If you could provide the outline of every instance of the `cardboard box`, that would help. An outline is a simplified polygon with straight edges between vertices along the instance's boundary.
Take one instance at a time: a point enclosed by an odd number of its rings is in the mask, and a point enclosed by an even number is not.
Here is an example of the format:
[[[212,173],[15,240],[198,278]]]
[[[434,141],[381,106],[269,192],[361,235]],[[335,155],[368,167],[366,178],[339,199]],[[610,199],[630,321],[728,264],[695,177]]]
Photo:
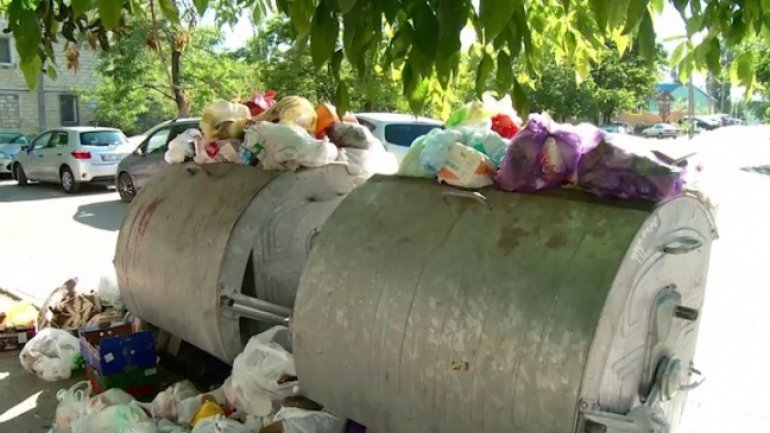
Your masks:
[[[110,376],[125,372],[132,369],[138,369],[145,370],[155,368],[157,359],[153,333],[148,331],[134,333],[130,324],[122,324],[106,328],[90,328],[79,331],[80,339],[81,353],[88,366],[101,376]]]

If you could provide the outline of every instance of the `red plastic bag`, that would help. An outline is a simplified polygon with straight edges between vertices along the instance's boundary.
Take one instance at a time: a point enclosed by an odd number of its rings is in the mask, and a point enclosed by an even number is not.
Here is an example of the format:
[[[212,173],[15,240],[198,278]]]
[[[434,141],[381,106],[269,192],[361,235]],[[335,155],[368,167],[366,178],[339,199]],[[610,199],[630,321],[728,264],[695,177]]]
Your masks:
[[[498,133],[501,137],[511,139],[518,132],[518,128],[516,124],[508,114],[499,114],[491,117],[492,123],[491,129],[495,132]]]
[[[257,116],[271,107],[276,103],[275,99],[276,93],[274,90],[269,90],[263,94],[259,93],[255,94],[251,99],[243,103],[245,105],[249,107],[252,117]]]

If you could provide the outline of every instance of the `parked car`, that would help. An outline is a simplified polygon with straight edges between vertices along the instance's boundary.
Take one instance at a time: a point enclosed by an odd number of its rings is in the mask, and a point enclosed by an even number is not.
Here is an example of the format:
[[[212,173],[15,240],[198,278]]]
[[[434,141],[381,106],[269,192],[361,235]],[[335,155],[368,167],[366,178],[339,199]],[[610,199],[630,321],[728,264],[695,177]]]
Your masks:
[[[711,117],[695,117],[696,126],[702,129],[707,130],[713,130],[718,128],[722,126],[721,120]]]
[[[627,134],[629,133],[627,129],[623,126],[618,124],[603,124],[599,126],[599,130],[600,129],[608,133],[617,134]]]
[[[167,165],[164,156],[168,147],[168,143],[181,133],[188,129],[199,128],[200,118],[183,118],[162,122],[141,135],[145,138],[138,144],[128,156],[121,161],[117,169],[116,188],[123,202],[131,202],[140,189],[144,186],[150,177]]]
[[[25,150],[18,153],[13,157],[12,168],[14,179],[22,186],[27,185],[29,181],[60,183],[65,192],[72,193],[77,192],[83,183],[97,183],[111,185],[114,181],[118,164],[128,153],[126,137],[120,129],[96,127],[62,127],[43,132],[32,140]]]
[[[357,113],[355,116],[361,124],[369,128],[374,136],[381,140],[388,151],[395,154],[400,163],[414,139],[429,132],[435,128],[444,128],[443,123],[434,119],[406,114],[392,113]]]
[[[645,137],[669,138],[673,138],[677,136],[679,132],[677,128],[671,124],[665,123],[659,123],[648,128],[643,130],[642,133]]]
[[[19,152],[23,147],[29,143],[29,138],[24,134],[20,132],[11,130],[0,130],[0,175],[12,174],[12,157]]]

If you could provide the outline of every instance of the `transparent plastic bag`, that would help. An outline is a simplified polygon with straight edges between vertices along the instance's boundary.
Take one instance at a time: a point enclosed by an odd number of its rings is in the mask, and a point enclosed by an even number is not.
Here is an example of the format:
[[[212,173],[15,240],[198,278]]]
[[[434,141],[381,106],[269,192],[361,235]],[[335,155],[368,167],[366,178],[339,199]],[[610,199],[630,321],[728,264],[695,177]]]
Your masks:
[[[35,374],[42,379],[48,381],[56,381],[69,378],[76,359],[80,353],[80,347],[79,340],[66,331],[52,328],[45,328],[39,332],[28,342],[19,354],[20,363],[24,369]]]
[[[472,148],[482,153],[488,157],[496,168],[499,166],[503,159],[511,141],[505,139],[495,132],[490,130],[477,128],[463,127],[459,129],[462,135],[461,142],[467,146]]]
[[[450,148],[447,161],[437,174],[439,181],[455,186],[474,189],[481,188],[492,185],[496,170],[489,158],[481,152],[465,145],[460,143],[453,143]]]
[[[274,403],[280,403],[284,398],[298,394],[298,386],[293,356],[288,350],[290,338],[288,329],[284,326],[277,326],[251,338],[241,354],[236,357],[233,363],[232,375],[229,383],[228,400],[232,399],[236,409],[248,415],[265,416],[272,412]]]
[[[396,173],[399,168],[398,161],[394,155],[382,149],[371,149],[371,150],[352,148],[340,148],[338,161],[347,165],[349,174],[353,176],[370,177],[375,174],[391,175]]]
[[[420,159],[422,170],[431,175],[435,175],[444,165],[448,158],[450,149],[453,143],[459,142],[463,142],[463,131],[460,129],[447,129],[431,134],[425,137],[425,145],[420,154]]]
[[[195,157],[195,150],[199,142],[205,143],[205,139],[200,131],[194,128],[190,128],[178,135],[168,143],[168,149],[164,156],[165,161],[170,164],[182,163]]]
[[[86,405],[86,414],[91,414],[99,412],[110,406],[119,405],[127,405],[135,401],[135,398],[123,390],[116,388],[112,388],[90,398]]]
[[[397,174],[400,176],[410,177],[429,178],[433,175],[423,169],[420,160],[421,154],[426,145],[428,137],[438,134],[443,130],[437,128],[432,130],[427,134],[417,137],[411,144],[408,151],[401,161]]]
[[[283,433],[343,433],[346,424],[345,421],[327,412],[321,411],[313,411],[296,408],[286,407],[282,407],[275,416],[275,421],[283,421]]]
[[[159,433],[155,423],[136,402],[125,405],[118,405],[110,406],[99,412],[87,416],[78,420],[71,425],[72,433]]]
[[[154,418],[162,418],[172,420],[176,420],[179,414],[179,407],[181,402],[189,398],[197,396],[199,392],[190,381],[185,380],[173,384],[156,395],[150,406],[150,412]]]
[[[220,416],[215,416],[213,417],[204,419],[197,423],[195,427],[193,428],[191,433],[251,433],[255,432],[245,425],[233,420]]]
[[[203,111],[200,123],[201,131],[206,140],[215,140],[240,139],[248,121],[251,117],[250,109],[245,105],[222,100],[218,100]]]
[[[96,293],[102,307],[108,306],[118,310],[124,310],[125,305],[121,298],[120,291],[118,286],[116,272],[113,264],[108,265],[99,273]]]
[[[167,419],[156,419],[156,428],[159,433],[190,433],[191,429],[187,427],[181,426]]]
[[[328,130],[328,137],[336,146],[344,148],[370,149],[377,150],[384,150],[385,148],[381,141],[375,137],[368,128],[362,125],[346,122],[334,122]]]
[[[75,422],[87,415],[88,400],[92,389],[89,381],[82,381],[75,384],[68,389],[62,389],[58,391],[56,397],[59,403],[56,408],[53,426],[60,432],[69,431],[71,425]]]
[[[258,156],[262,167],[266,170],[294,171],[301,167],[318,167],[327,165],[335,161],[338,157],[338,150],[336,146],[327,140],[317,140],[303,129],[297,126],[264,122],[259,122],[248,129],[246,136],[247,146],[262,149]]]
[[[195,157],[193,159],[197,164],[220,163],[242,163],[243,161],[240,152],[240,144],[239,140],[229,139],[228,140],[196,141]]]

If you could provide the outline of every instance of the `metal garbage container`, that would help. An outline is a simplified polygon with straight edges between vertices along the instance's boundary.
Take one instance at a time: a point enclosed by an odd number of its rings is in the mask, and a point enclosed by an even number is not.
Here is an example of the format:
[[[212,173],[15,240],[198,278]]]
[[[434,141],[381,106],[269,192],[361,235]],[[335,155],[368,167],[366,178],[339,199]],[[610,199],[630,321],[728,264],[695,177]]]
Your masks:
[[[613,432],[660,431],[661,424],[677,425],[688,389],[698,383],[692,363],[712,241],[717,233],[709,211],[696,199],[683,196],[660,206],[601,199],[579,191],[563,190],[533,194],[513,194],[490,189],[477,194],[437,185],[434,181],[379,177],[352,192],[332,214],[317,239],[300,282],[292,324],[296,367],[303,393],[333,411],[383,433]]]
[[[333,165],[294,172],[269,172],[259,168],[230,164],[196,165],[171,165],[154,176],[134,200],[122,225],[117,244],[115,263],[120,291],[129,311],[146,321],[167,331],[227,362],[231,362],[251,336],[277,323],[284,323],[291,312],[299,279],[313,238],[327,218],[345,195],[365,179],[349,176],[346,166]]]

